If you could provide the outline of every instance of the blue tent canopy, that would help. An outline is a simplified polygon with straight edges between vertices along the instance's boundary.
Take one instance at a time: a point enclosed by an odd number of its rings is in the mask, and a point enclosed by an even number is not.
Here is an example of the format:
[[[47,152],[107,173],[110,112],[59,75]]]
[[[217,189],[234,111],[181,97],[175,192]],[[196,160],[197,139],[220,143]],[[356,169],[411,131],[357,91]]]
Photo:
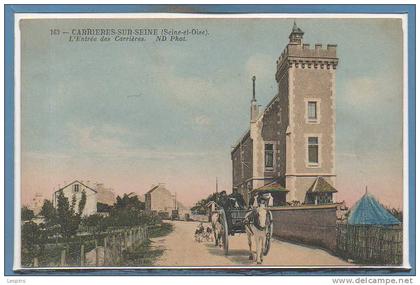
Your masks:
[[[396,225],[402,223],[391,214],[370,194],[366,193],[354,206],[351,210],[348,220],[348,224],[355,225]]]

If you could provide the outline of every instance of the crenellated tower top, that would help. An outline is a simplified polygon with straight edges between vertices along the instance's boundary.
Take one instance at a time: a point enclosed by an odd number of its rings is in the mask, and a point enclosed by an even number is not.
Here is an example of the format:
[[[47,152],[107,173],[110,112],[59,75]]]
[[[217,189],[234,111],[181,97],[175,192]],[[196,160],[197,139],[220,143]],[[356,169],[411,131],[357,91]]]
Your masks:
[[[326,48],[317,42],[313,48],[308,44],[303,43],[303,36],[304,32],[294,23],[289,39],[290,41],[280,56],[277,61],[277,68],[276,79],[278,82],[284,72],[290,68],[327,69],[336,69],[338,61],[336,50],[337,45],[333,44],[327,44]]]

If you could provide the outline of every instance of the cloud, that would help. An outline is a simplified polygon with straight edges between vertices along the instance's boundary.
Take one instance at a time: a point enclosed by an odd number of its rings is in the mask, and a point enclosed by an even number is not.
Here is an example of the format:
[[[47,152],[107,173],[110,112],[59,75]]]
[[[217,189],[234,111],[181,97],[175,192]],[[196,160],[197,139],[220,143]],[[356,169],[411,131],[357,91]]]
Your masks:
[[[211,125],[211,119],[204,115],[199,115],[194,118],[194,124],[198,126],[204,126],[202,127],[209,126]]]
[[[360,77],[346,81],[344,88],[344,97],[346,102],[353,105],[357,105],[374,103],[378,99],[380,87],[380,81],[374,78]]]
[[[375,107],[382,104],[378,104],[378,102],[392,104],[401,103],[403,91],[400,81],[393,75],[382,73],[383,74],[378,74],[372,77],[362,77],[348,78],[344,81],[343,88],[343,93],[337,95],[344,100],[346,104],[350,104],[353,106],[359,106],[366,105],[370,107]],[[396,82],[390,86],[389,82]]]
[[[268,55],[257,53],[249,58],[246,62],[245,66],[245,70],[249,78],[250,78],[255,75],[257,78],[257,82],[259,79],[264,81],[273,79],[273,74],[275,71],[275,63],[273,57]]]
[[[69,128],[70,135],[75,148],[74,156],[83,156],[88,159],[96,157],[106,158],[111,160],[142,159],[146,160],[151,159],[163,160],[190,159],[196,157],[205,157],[209,155],[209,152],[197,151],[180,151],[176,149],[169,149],[157,150],[150,148],[146,148],[135,145],[129,145],[130,136],[120,136],[117,134],[122,133],[126,135],[132,133],[123,128],[121,129],[106,125],[98,127],[89,126],[89,127],[71,124]],[[198,116],[198,122],[202,124],[206,124],[211,122],[204,116]],[[210,155],[221,155],[217,151]]]

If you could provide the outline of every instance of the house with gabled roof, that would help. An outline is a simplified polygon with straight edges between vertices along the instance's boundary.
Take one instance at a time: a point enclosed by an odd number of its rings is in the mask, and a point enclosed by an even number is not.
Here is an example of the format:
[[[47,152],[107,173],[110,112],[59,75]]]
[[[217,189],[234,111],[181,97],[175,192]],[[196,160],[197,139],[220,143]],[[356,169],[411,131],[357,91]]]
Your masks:
[[[166,187],[164,183],[160,183],[157,185],[152,185],[151,189],[145,193],[145,210],[147,211],[159,213],[166,213],[170,215],[172,212],[172,210],[177,210],[181,218],[184,218],[185,214],[190,214],[190,210],[186,207],[180,202],[176,199],[176,195],[173,195]]]
[[[174,197],[171,193],[162,182],[157,185],[153,185],[150,190],[145,193],[145,211],[154,211],[158,213],[161,212],[171,213],[171,211],[175,209],[175,202]]]
[[[88,216],[97,213],[97,191],[89,186],[77,180],[76,180],[68,184],[63,187],[61,187],[53,193],[53,204],[57,209],[58,201],[58,196],[61,191],[68,200],[70,205],[75,197],[75,211],[78,212],[78,206],[82,196],[83,191],[86,195],[86,203],[81,216]]]

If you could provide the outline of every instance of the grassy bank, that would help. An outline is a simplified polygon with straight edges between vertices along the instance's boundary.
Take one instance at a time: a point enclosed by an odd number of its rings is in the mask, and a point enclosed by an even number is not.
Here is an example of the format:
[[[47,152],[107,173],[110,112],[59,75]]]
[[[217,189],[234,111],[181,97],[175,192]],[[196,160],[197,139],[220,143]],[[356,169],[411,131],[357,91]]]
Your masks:
[[[149,240],[134,247],[127,251],[123,252],[123,259],[120,266],[134,267],[139,266],[152,266],[158,258],[162,255],[164,250],[155,248],[152,246],[152,242]]]
[[[168,223],[163,223],[165,222],[161,223],[161,224],[150,227],[149,228],[149,238],[153,238],[166,236],[167,235],[173,231],[173,225]]]
[[[124,252],[123,251],[123,256],[122,261],[120,266],[128,266],[132,267],[141,266],[153,266],[156,261],[163,253],[164,249],[160,248],[156,248],[150,238],[154,238],[166,236],[173,231],[173,225],[168,223],[161,223],[161,224],[153,226],[149,228],[149,240],[130,249]]]

